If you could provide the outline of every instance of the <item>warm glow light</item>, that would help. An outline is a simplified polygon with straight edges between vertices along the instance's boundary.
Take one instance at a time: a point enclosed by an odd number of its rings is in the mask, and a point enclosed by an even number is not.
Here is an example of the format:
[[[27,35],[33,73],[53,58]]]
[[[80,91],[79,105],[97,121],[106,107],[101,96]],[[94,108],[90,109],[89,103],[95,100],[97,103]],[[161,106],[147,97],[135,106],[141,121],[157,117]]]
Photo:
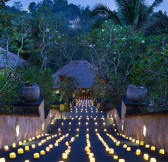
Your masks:
[[[5,145],[4,148],[5,151],[9,150],[9,146],[7,145]]]
[[[16,135],[18,138],[19,134],[19,125],[17,125],[16,128]]]
[[[153,146],[151,146],[151,151],[155,151],[155,147]]]
[[[16,158],[16,154],[17,153],[13,152],[12,153],[11,152],[9,156],[10,158],[11,159],[15,159]]]
[[[5,162],[5,158],[0,158],[0,162]]]
[[[146,161],[149,159],[149,155],[148,154],[144,154],[143,157]]]
[[[34,159],[36,159],[40,158],[40,154],[38,153],[34,153]]]
[[[136,154],[138,157],[141,153],[141,150],[139,149],[136,150]]]
[[[114,160],[118,160],[118,156],[116,155],[114,155],[113,158]]]
[[[23,154],[24,152],[25,151],[21,148],[18,149],[18,154]]]
[[[43,150],[41,150],[40,153],[40,155],[45,155],[45,151]]]
[[[164,155],[165,154],[165,150],[161,149],[159,151],[160,154]]]
[[[150,158],[150,162],[157,162],[155,158]]]
[[[147,130],[145,124],[143,127],[143,134],[145,138],[146,136],[146,132]]]

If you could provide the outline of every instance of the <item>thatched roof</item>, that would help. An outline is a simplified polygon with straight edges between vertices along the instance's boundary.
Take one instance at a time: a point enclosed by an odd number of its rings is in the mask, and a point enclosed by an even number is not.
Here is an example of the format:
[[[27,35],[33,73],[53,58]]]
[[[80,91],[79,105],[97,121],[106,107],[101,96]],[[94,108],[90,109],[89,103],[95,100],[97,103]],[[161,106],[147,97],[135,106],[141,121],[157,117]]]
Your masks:
[[[70,63],[66,65],[62,68],[58,70],[54,75],[53,73],[54,83],[55,88],[59,88],[58,83],[60,79],[60,76],[66,76],[71,77],[69,76],[76,78],[78,82],[80,88],[90,88],[93,84],[96,72],[97,69],[87,61],[71,61]]]
[[[0,47],[0,69],[2,69],[9,66],[15,66],[16,61],[17,57],[18,56],[10,52],[8,52],[4,49]],[[19,57],[18,59],[17,66],[25,66],[27,63],[25,60]]]

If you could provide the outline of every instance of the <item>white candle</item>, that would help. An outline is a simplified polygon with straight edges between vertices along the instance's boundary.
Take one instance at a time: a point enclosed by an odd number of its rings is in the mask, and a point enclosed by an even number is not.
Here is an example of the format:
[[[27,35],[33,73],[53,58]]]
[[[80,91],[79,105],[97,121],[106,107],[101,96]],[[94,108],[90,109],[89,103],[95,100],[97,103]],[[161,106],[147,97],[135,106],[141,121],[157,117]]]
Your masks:
[[[148,154],[144,154],[143,157],[146,161],[149,159],[149,155]]]
[[[141,150],[139,149],[136,150],[136,155],[140,155],[141,154]]]
[[[156,159],[154,158],[150,158],[150,162],[156,162]]]

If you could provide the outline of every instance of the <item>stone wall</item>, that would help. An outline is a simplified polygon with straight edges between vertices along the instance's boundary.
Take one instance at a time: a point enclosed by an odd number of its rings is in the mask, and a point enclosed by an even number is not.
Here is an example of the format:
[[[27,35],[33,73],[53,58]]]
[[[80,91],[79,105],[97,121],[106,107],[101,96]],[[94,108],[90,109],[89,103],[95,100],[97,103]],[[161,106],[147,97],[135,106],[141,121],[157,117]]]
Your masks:
[[[164,114],[160,113],[160,114],[139,115],[135,115],[127,116],[126,117],[124,124],[124,129],[123,133],[128,136],[134,137],[136,139],[145,141],[145,143],[150,143],[148,144],[153,145],[158,149],[165,149],[168,154],[168,125],[167,127],[168,119],[168,114]]]
[[[138,140],[142,140],[145,141],[146,144],[154,145],[157,149],[165,149],[165,150],[168,154],[168,125],[167,127],[168,119],[168,112],[153,113],[143,114],[130,115],[126,115],[126,107],[123,102],[122,105],[121,116],[121,120],[116,109],[111,110],[108,114],[108,115],[112,115],[116,123],[119,133],[122,133],[126,135],[127,136],[132,137]]]
[[[10,114],[6,114],[0,115],[0,147],[2,147],[5,145],[11,145],[12,143],[16,143],[41,134],[45,134],[47,131],[48,127],[51,122],[52,119],[56,117],[58,118],[60,117],[60,113],[58,111],[54,110],[50,110],[48,117],[45,120],[44,107],[44,100],[43,100],[39,107],[39,116],[31,115],[24,115]]]

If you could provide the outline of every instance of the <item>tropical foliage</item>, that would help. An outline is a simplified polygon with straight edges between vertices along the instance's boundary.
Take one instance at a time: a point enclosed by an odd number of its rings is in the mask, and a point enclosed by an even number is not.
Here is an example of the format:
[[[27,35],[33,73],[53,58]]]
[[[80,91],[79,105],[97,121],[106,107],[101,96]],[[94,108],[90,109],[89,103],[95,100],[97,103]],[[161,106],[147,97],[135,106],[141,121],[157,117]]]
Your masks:
[[[164,20],[160,20],[160,18],[164,19],[165,15],[160,16],[158,19],[155,14],[155,17],[153,14],[154,9],[160,5],[163,1],[164,0],[155,0],[152,5],[148,6],[146,0],[115,0],[117,7],[117,13],[116,11],[112,11],[108,6],[101,4],[97,5],[92,11],[91,13],[91,17],[95,16],[99,17],[98,18],[94,25],[97,27],[101,25],[105,20],[109,20],[109,19],[113,20],[114,23],[120,25],[124,27],[126,26],[130,26],[134,31],[136,30],[140,31],[149,30],[148,28],[151,28],[151,26],[155,26],[154,25],[161,29],[162,29],[162,33],[165,32],[165,27],[163,26],[157,26]],[[157,32],[157,28],[156,27],[154,31],[152,32]]]

